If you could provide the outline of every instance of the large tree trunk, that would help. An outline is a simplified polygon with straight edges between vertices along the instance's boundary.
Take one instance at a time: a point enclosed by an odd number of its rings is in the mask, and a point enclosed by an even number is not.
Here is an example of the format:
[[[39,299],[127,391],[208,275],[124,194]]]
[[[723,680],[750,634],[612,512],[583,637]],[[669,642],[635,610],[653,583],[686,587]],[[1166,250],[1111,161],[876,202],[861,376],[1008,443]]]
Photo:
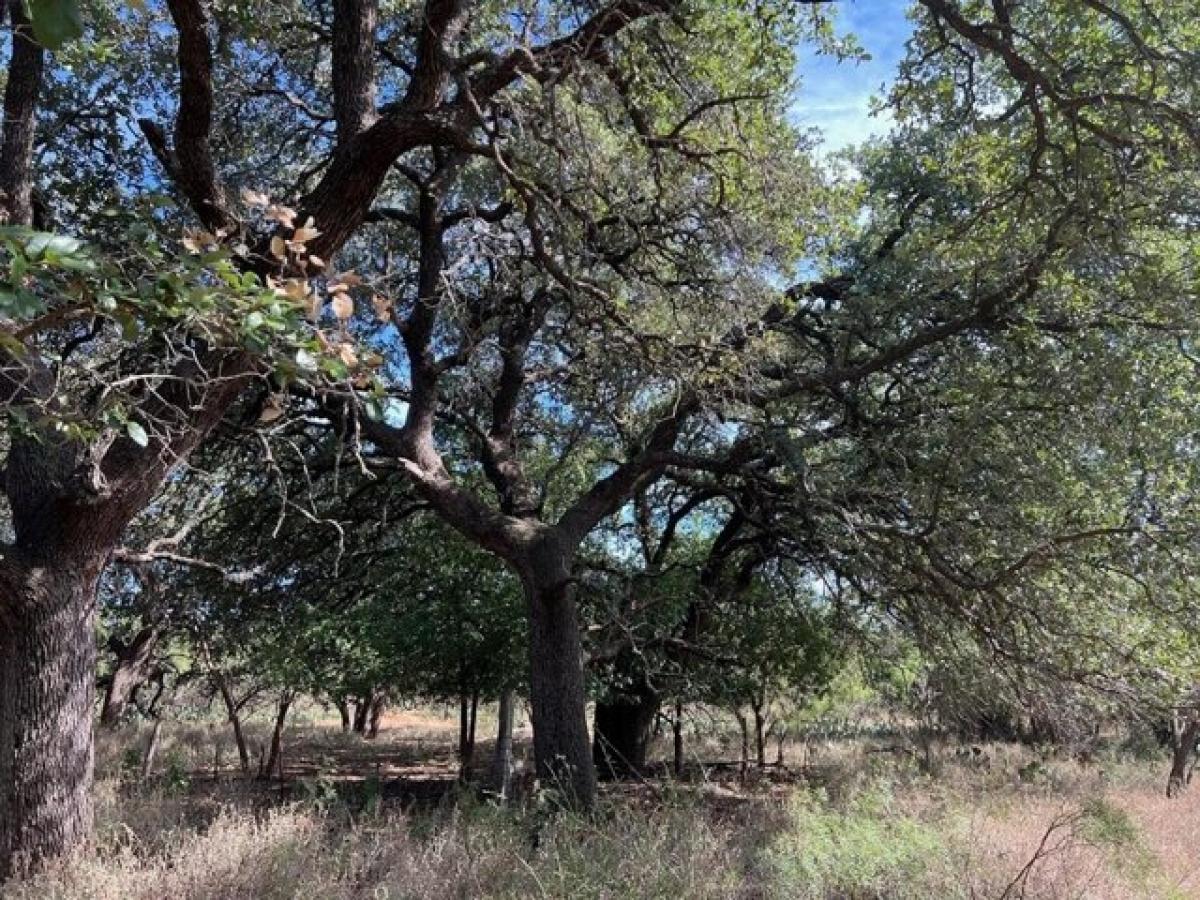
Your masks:
[[[94,626],[95,590],[100,566],[65,558],[52,567],[31,566],[4,587],[6,596],[0,596],[0,880],[37,869],[46,861],[74,850],[89,839],[93,815],[90,793],[93,762],[92,714],[94,698],[95,648]]]
[[[1173,729],[1173,747],[1172,764],[1166,792],[1168,798],[1178,797],[1187,788],[1190,777],[1191,764],[1198,740],[1200,740],[1200,718],[1190,718],[1186,723],[1180,722]]]
[[[489,789],[494,792],[502,803],[509,799],[511,792],[511,783],[513,756],[513,745],[512,741],[514,710],[514,696],[512,690],[506,690],[501,693],[499,703],[497,737],[489,775]]]
[[[654,726],[661,703],[659,696],[642,676],[635,691],[624,695],[617,695],[595,704],[593,756],[600,778],[615,779],[640,774],[644,771]]]
[[[128,644],[117,643],[115,647],[117,661],[106,688],[100,721],[106,727],[114,727],[119,724],[135,692],[149,677],[154,652],[158,645],[159,629],[155,624],[142,628]]]
[[[559,578],[525,581],[530,620],[531,707],[534,735],[535,764],[538,777],[546,786],[561,792],[568,804],[587,809],[594,803],[596,791],[596,773],[593,763],[587,725],[582,649],[572,583],[565,572]]]

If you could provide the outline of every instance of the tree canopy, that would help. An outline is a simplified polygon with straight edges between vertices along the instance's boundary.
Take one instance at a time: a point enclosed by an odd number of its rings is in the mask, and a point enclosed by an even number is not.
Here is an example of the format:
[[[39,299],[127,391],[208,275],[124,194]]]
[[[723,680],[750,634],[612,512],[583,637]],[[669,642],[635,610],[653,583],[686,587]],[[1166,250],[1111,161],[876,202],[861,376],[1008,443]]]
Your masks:
[[[767,691],[820,692],[851,648],[898,633],[928,656],[997,669],[1020,691],[1067,684],[1127,708],[1170,709],[1195,685],[1194,537],[1200,72],[1196,10],[1165,1],[920,0],[900,76],[882,100],[896,123],[888,134],[838,155],[823,155],[793,117],[798,46],[850,59],[862,52],[826,3],[710,0],[478,3],[464,1],[12,0],[0,167],[6,224],[0,236],[0,408],[7,422],[4,492],[11,529],[0,576],[0,879],[68,851],[89,834],[96,591],[105,572],[106,627],[119,631],[117,672],[141,670],[167,632],[285,687],[336,702],[388,690],[426,697],[528,695],[538,775],[586,808],[605,751],[638,768],[639,743],[665,700],[699,697],[764,707]]]

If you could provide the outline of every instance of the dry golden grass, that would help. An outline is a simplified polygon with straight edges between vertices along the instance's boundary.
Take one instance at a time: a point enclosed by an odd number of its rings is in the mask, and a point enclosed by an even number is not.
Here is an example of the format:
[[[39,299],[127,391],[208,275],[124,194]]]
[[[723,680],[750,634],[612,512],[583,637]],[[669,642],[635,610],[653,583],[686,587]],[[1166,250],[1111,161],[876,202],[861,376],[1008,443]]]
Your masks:
[[[1174,802],[1162,797],[1161,764],[1125,761],[1086,765],[1008,745],[988,745],[963,755],[954,747],[937,748],[930,758],[896,750],[894,742],[861,740],[789,749],[784,769],[742,783],[732,767],[699,768],[687,784],[666,781],[610,787],[593,819],[551,814],[546,797],[530,797],[517,809],[498,809],[454,788],[453,721],[448,715],[407,712],[393,716],[380,740],[369,744],[312,719],[289,734],[287,785],[240,778],[224,730],[203,725],[169,728],[155,778],[143,784],[129,774],[145,735],[127,731],[101,740],[98,841],[92,852],[31,881],[5,887],[4,900],[200,900],[204,898],[643,898],[997,898],[1122,900],[1200,897],[1200,789]],[[728,758],[729,744],[713,737],[695,753],[710,760]]]

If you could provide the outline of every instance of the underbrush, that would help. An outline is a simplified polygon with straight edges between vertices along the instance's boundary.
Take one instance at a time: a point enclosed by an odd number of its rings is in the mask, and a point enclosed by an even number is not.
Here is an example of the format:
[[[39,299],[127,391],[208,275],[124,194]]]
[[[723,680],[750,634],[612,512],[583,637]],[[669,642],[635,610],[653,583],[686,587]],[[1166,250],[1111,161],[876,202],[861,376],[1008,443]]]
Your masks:
[[[496,808],[465,796],[432,812],[408,815],[393,811],[350,818],[346,810],[302,802],[255,811],[227,806],[205,820],[187,814],[173,798],[163,796],[160,810],[149,811],[150,798],[101,811],[100,843],[91,854],[31,880],[6,887],[5,900],[206,900],[218,898],[486,898],[565,897],[727,898],[743,895],[752,828],[724,825],[691,802],[672,801],[652,809],[626,802],[604,803],[590,818],[530,808],[518,811]],[[127,812],[139,817],[151,812],[152,827],[111,819]]]
[[[1165,881],[1136,821],[1116,805],[1099,797],[1079,803],[1032,797],[983,808],[960,796],[939,796],[874,781],[833,801],[821,790],[796,789],[784,799],[736,799],[702,792],[608,796],[589,818],[532,806],[502,809],[463,794],[435,809],[417,814],[385,809],[357,815],[342,807],[312,800],[268,807],[204,807],[161,792],[120,792],[109,783],[101,794],[99,844],[90,855],[4,891],[5,900],[190,900],[270,898],[414,898],[713,898],[874,898],[1119,898],[1189,896]]]
[[[1200,869],[1194,864],[1194,835],[1200,832],[1200,805],[1191,797],[1168,803],[1149,768],[1123,756],[1088,764],[999,744],[942,753],[935,772],[914,754],[877,752],[871,744],[821,747],[811,784],[780,768],[776,777],[693,782],[657,781],[608,789],[592,816],[556,812],[552,795],[534,795],[518,806],[502,808],[459,790],[431,807],[402,809],[379,773],[345,781],[348,758],[361,768],[368,752],[397,759],[398,743],[368,749],[360,740],[315,731],[303,754],[313,765],[297,772],[285,793],[212,767],[214,733],[195,729],[168,736],[154,777],[143,781],[114,741],[102,749],[97,799],[97,843],[89,854],[29,881],[0,889],[4,900],[248,900],[260,898],[374,898],[596,898],[864,900],[1067,898],[1114,900],[1200,896]],[[128,734],[125,745],[139,746],[143,737]]]
[[[797,792],[788,804],[788,824],[769,845],[762,858],[769,893],[780,898],[874,897],[913,898],[968,896],[955,865],[956,833],[941,820],[924,821],[898,808],[893,794],[882,784],[854,796],[838,807],[830,804],[824,792]]]

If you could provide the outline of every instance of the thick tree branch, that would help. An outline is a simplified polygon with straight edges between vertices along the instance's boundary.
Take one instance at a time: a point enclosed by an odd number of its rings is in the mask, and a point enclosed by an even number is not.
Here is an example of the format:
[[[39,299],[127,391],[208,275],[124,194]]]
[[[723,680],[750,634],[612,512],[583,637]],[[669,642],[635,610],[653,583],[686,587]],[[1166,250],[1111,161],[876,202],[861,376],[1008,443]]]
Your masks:
[[[375,102],[375,32],[377,20],[377,0],[335,0],[332,41],[332,73],[333,105],[339,143],[347,141],[373,123],[376,117]]]
[[[603,7],[571,34],[537,48],[515,47],[470,80],[470,93],[481,102],[492,97],[521,75],[527,74],[543,81],[562,76],[566,70],[581,61],[602,62],[607,41],[638,20],[669,13],[681,5],[681,0],[616,0]]]
[[[463,152],[493,155],[472,138],[479,108],[525,73],[563,72],[578,58],[596,59],[605,42],[639,19],[671,11],[680,0],[619,0],[606,6],[568,36],[536,48],[517,47],[467,82],[455,98],[443,100],[452,80],[450,45],[456,40],[464,20],[464,0],[427,0],[417,48],[417,61],[408,90],[399,102],[383,110],[379,120],[340,146],[324,178],[301,204],[302,219],[311,216],[322,234],[308,245],[311,252],[330,260],[364,220],[388,172],[402,155],[420,146],[440,146]]]
[[[32,159],[36,124],[36,109],[42,82],[45,51],[35,40],[21,0],[10,0],[8,6],[13,25],[13,42],[4,97],[3,139],[0,145],[0,200],[7,213],[7,223],[17,225],[31,225],[33,221],[32,191],[33,187]]]
[[[211,49],[208,33],[208,18],[202,0],[166,0],[178,34],[177,62],[180,77],[179,102],[175,125],[173,148],[167,148],[165,136],[153,123],[142,121],[141,127],[157,157],[168,171],[204,226],[214,232],[231,232],[237,228],[237,219],[228,209],[227,198],[213,159],[210,142],[214,106]]]
[[[516,414],[525,382],[526,357],[530,343],[543,322],[546,305],[540,297],[535,299],[517,311],[501,326],[499,337],[499,348],[501,365],[492,400],[491,425],[483,440],[483,461],[485,472],[499,493],[502,509],[507,513],[523,519],[539,515],[542,501],[538,490],[530,483],[520,459],[516,428]],[[508,304],[515,307],[520,305],[519,301],[509,299]]]
[[[448,64],[450,57],[449,49],[457,37],[464,20],[466,0],[427,0],[417,42],[416,65],[401,106],[410,111],[429,111],[438,105],[449,83],[451,73]]]
[[[557,528],[565,535],[567,540],[581,541],[598,523],[621,508],[636,491],[665,467],[663,458],[672,449],[687,419],[700,409],[700,400],[693,395],[689,394],[677,399],[668,406],[646,437],[644,446],[607,476],[599,480],[570,507],[558,521]]]

